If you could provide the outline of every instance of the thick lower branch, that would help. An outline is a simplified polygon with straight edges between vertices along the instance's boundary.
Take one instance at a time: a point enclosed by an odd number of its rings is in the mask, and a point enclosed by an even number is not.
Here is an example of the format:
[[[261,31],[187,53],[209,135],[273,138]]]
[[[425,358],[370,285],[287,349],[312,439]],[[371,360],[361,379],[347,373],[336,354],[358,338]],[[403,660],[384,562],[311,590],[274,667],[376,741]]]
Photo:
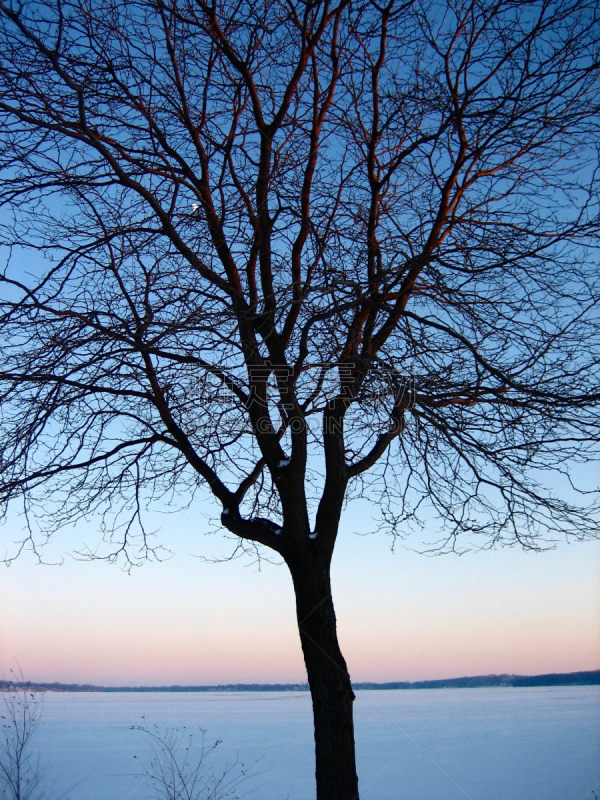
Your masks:
[[[245,519],[240,516],[238,510],[231,507],[224,509],[221,515],[221,522],[226,529],[243,539],[255,542],[266,546],[280,553],[282,552],[283,536],[283,528],[269,520],[262,518]]]

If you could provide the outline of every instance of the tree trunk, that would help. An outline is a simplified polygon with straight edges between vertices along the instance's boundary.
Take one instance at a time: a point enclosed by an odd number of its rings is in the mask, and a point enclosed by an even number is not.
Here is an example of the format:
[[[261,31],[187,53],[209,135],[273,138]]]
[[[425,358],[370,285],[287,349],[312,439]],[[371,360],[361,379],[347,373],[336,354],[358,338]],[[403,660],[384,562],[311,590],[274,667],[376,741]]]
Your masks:
[[[295,589],[298,624],[313,706],[315,739],[317,800],[358,800],[359,796],[356,770],[353,719],[353,693],[347,667],[338,644],[335,615],[330,586],[329,563],[325,566],[316,557],[301,566],[290,567]]]

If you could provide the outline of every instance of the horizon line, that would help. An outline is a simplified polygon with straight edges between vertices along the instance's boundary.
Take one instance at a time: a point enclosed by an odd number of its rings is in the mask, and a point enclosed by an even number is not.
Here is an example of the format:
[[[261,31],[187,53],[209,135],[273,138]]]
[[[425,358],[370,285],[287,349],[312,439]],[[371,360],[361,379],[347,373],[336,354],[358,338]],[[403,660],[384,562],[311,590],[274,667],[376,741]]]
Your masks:
[[[568,685],[600,685],[600,669],[561,673],[547,673],[532,675],[521,675],[509,673],[480,675],[418,681],[399,681],[379,682],[359,681],[351,683],[355,690],[377,689],[387,690],[446,688],[522,687]],[[184,685],[179,684],[147,686],[103,686],[88,684],[36,681],[15,681],[0,679],[0,690],[12,686],[19,689],[28,688],[34,690],[68,692],[162,692],[293,691],[309,691],[308,683],[244,683]]]

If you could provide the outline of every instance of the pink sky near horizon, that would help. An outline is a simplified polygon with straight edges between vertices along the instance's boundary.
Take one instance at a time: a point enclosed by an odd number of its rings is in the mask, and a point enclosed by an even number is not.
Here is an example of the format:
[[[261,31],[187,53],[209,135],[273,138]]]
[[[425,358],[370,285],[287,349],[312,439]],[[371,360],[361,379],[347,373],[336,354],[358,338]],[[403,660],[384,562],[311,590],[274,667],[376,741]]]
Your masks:
[[[5,674],[18,663],[29,680],[111,685],[146,685],[302,682],[306,681],[295,620],[291,582],[285,568],[265,563],[260,571],[239,561],[210,564],[195,556],[222,557],[232,545],[219,537],[199,535],[195,523],[186,516],[164,520],[165,538],[174,537],[174,559],[158,564],[147,564],[128,576],[117,567],[99,563],[80,563],[68,557],[63,566],[39,566],[27,555],[0,572],[0,674]],[[530,674],[595,669],[600,666],[600,542],[563,544],[546,553],[527,553],[511,549],[430,558],[400,547],[392,554],[386,537],[345,535],[340,541],[333,568],[333,589],[342,648],[354,681],[418,680],[496,673]]]

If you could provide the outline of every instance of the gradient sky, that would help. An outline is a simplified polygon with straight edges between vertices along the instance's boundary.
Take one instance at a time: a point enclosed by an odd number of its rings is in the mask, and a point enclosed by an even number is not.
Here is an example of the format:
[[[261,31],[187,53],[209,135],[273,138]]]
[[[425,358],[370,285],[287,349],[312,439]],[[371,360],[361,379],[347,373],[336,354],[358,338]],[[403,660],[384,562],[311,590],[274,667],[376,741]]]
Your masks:
[[[126,574],[118,566],[75,561],[68,553],[82,541],[95,542],[94,526],[57,534],[47,557],[65,559],[62,566],[38,565],[29,553],[0,571],[0,674],[5,674],[18,663],[28,679],[109,685],[304,682],[305,676],[295,621],[291,581],[285,567],[266,563],[259,571],[244,558],[224,563],[210,563],[231,553],[232,542],[219,535],[206,535],[208,527],[202,507],[171,515],[156,514],[151,522],[161,529],[160,539],[175,552],[169,562],[149,563]],[[594,669],[600,667],[600,542],[561,544],[554,550],[540,554],[511,549],[432,557],[413,552],[419,540],[407,539],[390,553],[390,540],[382,534],[362,535],[372,525],[363,507],[351,506],[345,514],[333,568],[333,588],[342,646],[354,681],[416,680],[490,673],[530,674]],[[12,519],[0,531],[3,542],[19,535],[19,520]]]

